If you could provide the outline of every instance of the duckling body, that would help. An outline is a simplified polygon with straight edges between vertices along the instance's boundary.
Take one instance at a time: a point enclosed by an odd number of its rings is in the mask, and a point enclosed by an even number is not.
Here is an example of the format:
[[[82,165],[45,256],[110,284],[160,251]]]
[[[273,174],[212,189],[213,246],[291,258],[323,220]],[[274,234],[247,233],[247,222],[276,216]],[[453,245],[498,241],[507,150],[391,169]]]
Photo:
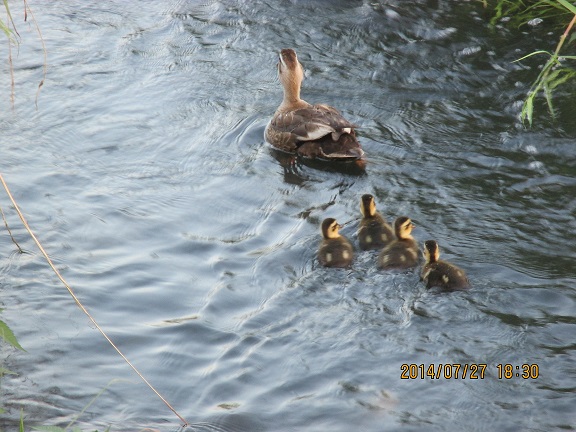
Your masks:
[[[364,194],[361,198],[360,207],[363,217],[360,222],[358,233],[359,245],[362,250],[380,249],[392,243],[396,238],[392,228],[376,210],[375,202],[373,196],[369,194]]]
[[[326,218],[322,224],[321,229],[323,237],[318,252],[318,257],[319,261],[323,266],[330,267],[348,267],[352,262],[354,253],[352,245],[348,239],[341,235],[339,233],[340,226],[334,218]]]
[[[303,157],[333,160],[356,160],[361,158],[364,153],[355,135],[355,126],[343,117],[338,110],[330,106],[323,104],[312,105],[300,98],[301,85],[304,75],[302,66],[299,62],[294,49],[283,49],[280,53],[278,65],[278,74],[284,90],[283,100],[265,129],[265,138],[273,147],[286,152],[295,153]]]
[[[422,268],[421,274],[421,278],[426,284],[426,288],[439,287],[445,290],[462,290],[470,288],[470,284],[464,271],[455,265],[439,259],[440,254],[437,242],[433,240],[427,240],[424,245],[424,256],[426,261]]]
[[[387,270],[402,270],[412,268],[418,266],[418,255],[419,249],[417,244],[411,234],[414,225],[408,217],[400,217],[395,220],[394,227],[396,239],[382,250],[378,258],[378,264],[379,268]]]

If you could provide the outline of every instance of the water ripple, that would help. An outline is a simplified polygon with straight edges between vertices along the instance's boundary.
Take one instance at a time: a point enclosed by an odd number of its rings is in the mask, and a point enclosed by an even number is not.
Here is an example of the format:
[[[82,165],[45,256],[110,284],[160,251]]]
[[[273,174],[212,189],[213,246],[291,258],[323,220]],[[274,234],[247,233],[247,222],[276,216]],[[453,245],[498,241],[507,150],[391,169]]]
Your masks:
[[[17,105],[0,119],[4,142],[0,165],[31,225],[88,308],[150,381],[193,423],[186,430],[215,431],[435,430],[560,429],[573,423],[574,386],[571,382],[575,303],[573,263],[576,253],[571,234],[576,230],[573,126],[570,92],[556,94],[562,128],[547,124],[525,130],[517,116],[537,65],[511,62],[538,43],[549,43],[549,35],[497,26],[488,31],[484,11],[475,2],[419,1],[407,7],[399,2],[326,1],[258,2],[200,1],[47,4],[39,18],[49,50],[49,72],[36,109],[33,102],[42,61],[31,29],[21,29],[25,41],[15,62]],[[3,208],[15,237],[30,254],[16,254],[11,240],[0,241],[0,284],[2,288],[2,319],[14,330],[27,353],[9,351],[4,366],[19,373],[2,377],[4,422],[17,429],[21,407],[30,425],[66,425],[112,377],[137,381],[88,324],[36,252],[13,210],[5,204]],[[431,237],[440,242],[442,257],[464,267],[473,285],[471,291],[452,293],[425,290],[417,271],[388,274],[376,269],[377,252],[358,251],[351,269],[322,269],[316,258],[321,220],[332,215],[343,224],[342,232],[356,245],[360,195],[371,192],[388,221],[407,214],[417,223],[413,234],[420,244]],[[359,126],[358,135],[368,155],[365,172],[299,161],[271,149],[263,140],[264,127],[283,97],[275,66],[279,48],[295,47],[307,72],[301,95],[309,101],[333,104]],[[88,428],[174,429],[177,423],[141,384],[116,383],[83,416]],[[421,365],[487,363],[486,378],[479,380],[400,379],[401,364]],[[538,364],[541,375],[535,380],[498,379],[496,364]]]

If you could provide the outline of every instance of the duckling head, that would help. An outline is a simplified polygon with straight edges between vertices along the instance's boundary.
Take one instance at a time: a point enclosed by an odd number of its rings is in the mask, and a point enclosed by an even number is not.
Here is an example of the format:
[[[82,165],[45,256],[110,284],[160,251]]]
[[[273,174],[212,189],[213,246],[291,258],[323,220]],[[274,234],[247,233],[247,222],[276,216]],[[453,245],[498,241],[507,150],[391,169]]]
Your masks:
[[[326,218],[322,223],[321,228],[322,234],[325,239],[334,239],[340,237],[339,230],[341,227],[334,218]]]
[[[375,215],[376,213],[376,208],[375,201],[373,195],[369,194],[365,194],[361,196],[360,208],[361,212],[364,217],[371,217]]]
[[[412,222],[408,217],[403,216],[399,217],[395,220],[394,226],[396,237],[399,239],[407,239],[411,238],[411,231],[415,226]]]
[[[426,263],[429,263],[438,261],[440,256],[439,248],[437,242],[433,240],[427,240],[424,244],[423,253]]]
[[[279,60],[277,65],[279,78],[283,86],[285,94],[285,97],[291,100],[300,100],[300,90],[301,84],[304,78],[304,71],[302,66],[298,60],[296,53],[293,49],[282,49],[279,55]]]

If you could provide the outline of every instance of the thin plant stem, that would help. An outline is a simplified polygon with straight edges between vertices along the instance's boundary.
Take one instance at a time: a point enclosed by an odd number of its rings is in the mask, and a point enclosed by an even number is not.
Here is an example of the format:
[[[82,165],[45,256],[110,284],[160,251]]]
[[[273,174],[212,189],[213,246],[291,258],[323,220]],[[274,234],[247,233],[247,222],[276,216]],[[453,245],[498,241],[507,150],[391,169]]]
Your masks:
[[[122,358],[143,381],[186,426],[190,425],[148,381],[119,349],[99,325],[89,312],[83,305],[72,289],[55,266],[53,262],[31,229],[10,191],[2,175],[0,173],[0,180],[8,196],[20,218],[24,226],[42,254],[53,271],[65,287],[78,306],[89,319],[96,328],[108,342]]]
[[[12,241],[16,246],[21,254],[24,253],[23,249],[21,248],[13,236],[8,224],[4,213],[1,207],[0,208],[0,212],[2,216],[5,226],[12,240]]]
[[[39,26],[32,10],[28,4],[27,0],[23,0],[25,7],[25,19],[27,19],[27,13],[29,12],[37,32],[39,36],[42,47],[43,55],[44,58],[43,63],[43,73],[42,78],[39,84],[37,89],[35,101],[36,109],[38,109],[38,99],[40,91],[45,81],[47,74],[47,64],[48,66],[47,57],[47,51],[44,39],[41,30]]]
[[[85,405],[82,409],[69,423],[65,428],[65,430],[67,430],[71,428],[78,420],[83,414],[112,384],[117,381],[121,381],[118,379],[113,379],[90,400],[87,405]]]
[[[15,101],[15,83],[13,62],[12,55],[12,41],[15,40],[18,44],[17,40],[13,39],[10,36],[8,39],[8,60],[10,75],[10,100],[12,109],[14,109]],[[7,5],[6,0],[5,3],[6,11],[8,19],[8,25],[12,25],[12,31],[18,34]]]
[[[560,50],[572,28],[576,22],[576,14],[575,14],[572,19],[562,36],[561,35],[560,41],[556,50],[556,55],[558,55]]]

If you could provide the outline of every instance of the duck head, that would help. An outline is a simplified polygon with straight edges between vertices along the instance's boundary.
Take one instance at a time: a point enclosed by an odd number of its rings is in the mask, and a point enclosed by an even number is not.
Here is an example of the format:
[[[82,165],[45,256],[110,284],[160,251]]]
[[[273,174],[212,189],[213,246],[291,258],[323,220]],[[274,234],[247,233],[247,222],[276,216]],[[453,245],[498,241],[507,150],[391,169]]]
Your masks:
[[[325,239],[334,239],[340,237],[339,230],[341,227],[334,218],[326,218],[322,223],[321,228],[322,234]]]
[[[410,239],[412,230],[416,226],[412,222],[408,217],[403,216],[399,217],[395,220],[394,226],[396,237],[399,239]]]
[[[371,217],[375,215],[376,213],[376,208],[375,201],[373,195],[369,194],[365,194],[361,196],[360,208],[361,212],[364,217]]]
[[[426,263],[429,263],[438,261],[440,256],[439,248],[437,242],[433,240],[427,240],[424,244],[423,253]]]
[[[296,53],[293,49],[282,49],[279,54],[279,60],[277,65],[278,71],[278,75],[284,89],[284,99],[291,102],[296,102],[300,101],[300,92],[301,84],[304,78],[304,71],[302,66],[298,60]]]

